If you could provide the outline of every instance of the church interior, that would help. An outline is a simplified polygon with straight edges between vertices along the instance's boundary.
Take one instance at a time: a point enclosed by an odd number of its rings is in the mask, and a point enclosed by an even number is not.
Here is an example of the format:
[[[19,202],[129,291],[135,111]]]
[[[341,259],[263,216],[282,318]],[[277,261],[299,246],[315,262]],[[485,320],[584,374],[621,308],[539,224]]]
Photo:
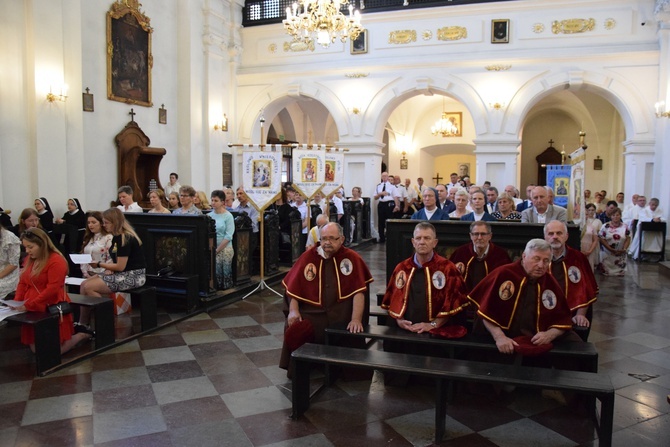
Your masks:
[[[515,185],[523,194],[527,184],[541,184],[539,155],[552,148],[566,165],[579,146],[586,146],[585,188],[596,191],[658,198],[662,210],[670,210],[670,176],[665,175],[670,141],[670,0],[404,0],[354,0],[365,30],[360,39],[307,44],[287,34],[281,20],[293,2],[282,0],[58,0],[2,0],[0,52],[0,206],[15,218],[38,197],[48,197],[56,216],[65,213],[68,199],[77,196],[86,210],[105,210],[127,178],[122,169],[117,138],[131,124],[140,130],[144,153],[129,163],[156,173],[137,177],[140,190],[152,181],[165,185],[171,172],[179,172],[179,182],[203,191],[242,186],[242,150],[270,142],[345,147],[343,190],[360,187],[365,197],[372,196],[383,168],[414,183],[420,176],[431,186],[464,169],[474,184]],[[176,446],[181,445],[317,446],[348,445],[431,445],[433,409],[431,386],[386,389],[378,374],[368,382],[341,382],[319,396],[306,419],[291,421],[291,384],[277,364],[284,327],[281,298],[262,290],[245,300],[195,315],[161,313],[158,319],[167,327],[43,377],[36,377],[32,355],[18,340],[18,331],[0,327],[0,445]],[[617,390],[613,445],[665,446],[670,436],[670,334],[668,327],[670,283],[656,265],[631,263],[624,278],[603,278],[591,338],[599,350],[599,370],[611,376]],[[599,445],[593,422],[534,392],[502,401],[465,392],[448,412],[447,435],[441,445],[455,446]],[[376,244],[359,251],[375,276],[374,290],[384,290],[385,246]],[[438,132],[444,117],[453,117],[449,130]],[[135,314],[124,322],[130,330],[139,323]],[[282,180],[292,181],[290,168],[285,169]],[[118,48],[126,49],[119,67]],[[373,216],[372,237],[378,236]]]

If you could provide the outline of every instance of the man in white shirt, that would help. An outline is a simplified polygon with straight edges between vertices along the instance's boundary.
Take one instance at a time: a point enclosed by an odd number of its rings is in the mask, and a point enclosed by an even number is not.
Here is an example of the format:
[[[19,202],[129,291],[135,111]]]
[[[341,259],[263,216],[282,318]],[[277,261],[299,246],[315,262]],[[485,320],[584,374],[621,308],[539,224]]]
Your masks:
[[[532,197],[533,207],[526,209],[521,213],[522,216],[521,223],[547,223],[554,220],[558,220],[567,224],[567,210],[559,206],[549,204],[549,196],[547,188],[543,186],[538,186],[533,188],[532,193]]]
[[[418,193],[416,188],[411,187],[411,181],[408,177],[405,179],[406,199],[405,209],[403,210],[405,214],[412,214],[418,210],[417,203],[418,197]]]
[[[320,242],[320,232],[322,227],[326,225],[329,221],[328,216],[324,214],[319,214],[316,219],[316,225],[310,229],[308,234],[305,248],[308,249],[313,246]]]
[[[381,182],[376,186],[373,200],[378,200],[377,207],[378,212],[377,221],[378,223],[379,243],[385,243],[386,240],[385,235],[386,220],[393,217],[393,213],[400,210],[399,201],[397,195],[395,186],[389,180],[389,176],[387,172],[383,172],[381,176]]]
[[[120,187],[117,191],[118,195],[118,200],[122,204],[116,207],[125,213],[143,213],[143,209],[133,200],[133,189],[129,186],[125,185]]]
[[[170,179],[168,184],[166,185],[165,190],[165,197],[169,197],[170,193],[174,192],[178,194],[181,186],[178,181],[178,174],[173,172],[171,173],[170,174]]]
[[[400,176],[396,175],[397,176],[393,176],[394,184],[396,190],[396,194],[398,198],[399,206],[399,211],[395,212],[393,217],[397,219],[402,218],[405,209],[407,205],[407,191],[404,185],[402,184]]]
[[[447,189],[448,190],[452,188],[452,187],[456,187],[460,186],[460,183],[458,181],[458,174],[454,172],[450,174],[450,183],[449,183],[445,185]]]
[[[517,196],[519,196],[519,192],[515,186],[511,185],[507,185],[504,190],[506,193],[510,195],[513,199],[515,208],[521,203],[524,201]]]

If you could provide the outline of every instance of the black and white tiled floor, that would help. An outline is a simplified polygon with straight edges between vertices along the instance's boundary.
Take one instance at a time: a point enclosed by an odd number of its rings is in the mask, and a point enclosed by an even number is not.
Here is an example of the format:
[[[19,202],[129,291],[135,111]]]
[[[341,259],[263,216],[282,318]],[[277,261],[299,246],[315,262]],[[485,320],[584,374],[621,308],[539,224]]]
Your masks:
[[[377,373],[371,382],[338,382],[319,396],[301,421],[290,420],[290,385],[285,372],[277,367],[283,331],[281,299],[266,290],[227,307],[199,315],[42,378],[35,378],[31,353],[17,342],[18,329],[0,327],[0,446],[357,446],[423,446],[432,444],[434,415],[433,390],[429,384],[412,384],[404,388],[386,387]],[[590,340],[598,345],[600,356],[600,371],[611,376],[617,388],[614,446],[670,446],[670,406],[665,400],[670,391],[670,280],[658,275],[658,266],[631,264],[625,278],[599,278],[601,290]],[[598,446],[592,422],[540,393],[517,390],[503,398],[461,390],[449,410],[444,446]],[[361,251],[377,280],[373,285],[374,291],[383,288],[384,248],[378,244]]]

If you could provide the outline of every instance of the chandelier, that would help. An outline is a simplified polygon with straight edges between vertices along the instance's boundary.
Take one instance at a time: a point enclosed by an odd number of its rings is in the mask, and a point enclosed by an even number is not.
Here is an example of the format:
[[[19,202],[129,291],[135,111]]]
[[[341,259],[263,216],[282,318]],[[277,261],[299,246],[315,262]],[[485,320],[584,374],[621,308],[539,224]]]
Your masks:
[[[358,10],[355,11],[349,0],[299,0],[300,5],[293,3],[292,8],[286,7],[286,19],[282,22],[287,33],[293,37],[295,41],[301,41],[307,44],[311,43],[315,33],[317,43],[326,48],[338,38],[343,42],[348,38],[354,41],[364,29],[360,23],[361,16]],[[349,15],[347,18],[340,10],[340,6],[348,4]]]
[[[443,137],[453,137],[459,135],[459,131],[458,127],[455,122],[453,117],[449,118],[447,113],[444,109],[444,97],[443,99],[443,111],[441,117],[431,128],[431,133],[435,136],[440,135]]]

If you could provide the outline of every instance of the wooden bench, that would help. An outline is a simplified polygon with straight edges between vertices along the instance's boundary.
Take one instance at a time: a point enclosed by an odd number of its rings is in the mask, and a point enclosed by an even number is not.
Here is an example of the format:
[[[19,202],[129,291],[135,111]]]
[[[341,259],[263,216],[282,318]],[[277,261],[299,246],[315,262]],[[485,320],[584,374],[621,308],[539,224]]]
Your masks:
[[[448,383],[453,380],[466,382],[509,385],[525,388],[546,389],[575,392],[599,399],[601,403],[600,421],[596,421],[600,446],[611,446],[615,393],[609,376],[586,372],[558,370],[462,360],[430,357],[407,354],[310,344],[305,344],[291,354],[294,369],[292,381],[292,418],[296,419],[309,409],[310,366],[314,363],[330,366],[341,366],[384,371],[407,373],[414,375],[434,378],[436,382],[435,421],[435,443],[441,443],[445,430]]]
[[[115,343],[114,301],[107,297],[93,297],[72,293],[68,293],[71,303],[78,306],[87,307],[91,308],[94,316],[96,337],[95,338],[95,349],[99,349]]]
[[[36,372],[38,376],[43,376],[46,371],[61,364],[61,353],[59,323],[59,317],[45,312],[27,312],[10,316],[4,320],[24,324],[30,325],[34,328],[35,346]]]
[[[485,336],[477,336],[470,334],[458,339],[446,339],[434,337],[427,333],[419,334],[406,331],[397,327],[376,325],[371,324],[364,327],[364,331],[357,333],[350,333],[343,324],[325,329],[325,343],[330,344],[333,337],[355,337],[385,340],[422,345],[430,345],[443,348],[447,358],[455,358],[458,352],[469,351],[499,352],[491,337]],[[592,343],[556,342],[553,349],[547,354],[554,358],[576,358],[586,371],[594,373],[598,372],[598,352]]]
[[[130,294],[133,305],[139,304],[140,310],[141,328],[142,332],[156,328],[158,324],[157,299],[156,294],[156,287],[146,285],[141,287],[133,289],[125,290],[122,292]]]

